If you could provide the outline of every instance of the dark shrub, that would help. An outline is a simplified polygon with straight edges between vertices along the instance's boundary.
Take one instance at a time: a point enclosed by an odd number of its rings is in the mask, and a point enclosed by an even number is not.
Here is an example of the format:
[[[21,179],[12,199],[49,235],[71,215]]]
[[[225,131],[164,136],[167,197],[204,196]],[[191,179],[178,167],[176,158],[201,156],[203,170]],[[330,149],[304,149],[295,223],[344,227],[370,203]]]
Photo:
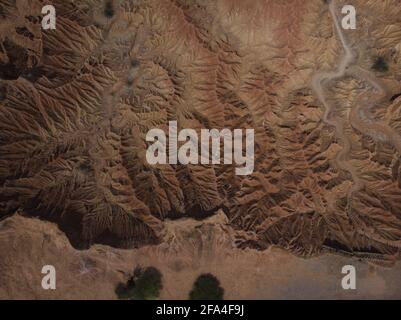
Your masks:
[[[112,0],[106,0],[104,10],[104,14],[107,18],[111,18],[115,15],[113,2]]]
[[[195,282],[192,290],[190,293],[190,300],[223,300],[224,293],[224,289],[220,287],[220,282],[216,277],[211,274],[204,274],[200,276]]]
[[[120,283],[116,289],[116,293],[119,299],[140,300],[150,300],[159,298],[160,291],[162,288],[162,277],[161,273],[157,269],[153,267],[149,267],[145,269],[138,267],[134,270],[134,273],[129,279],[126,284]]]
[[[389,69],[388,65],[384,57],[377,57],[372,67],[372,69],[373,69],[380,72],[387,72]]]

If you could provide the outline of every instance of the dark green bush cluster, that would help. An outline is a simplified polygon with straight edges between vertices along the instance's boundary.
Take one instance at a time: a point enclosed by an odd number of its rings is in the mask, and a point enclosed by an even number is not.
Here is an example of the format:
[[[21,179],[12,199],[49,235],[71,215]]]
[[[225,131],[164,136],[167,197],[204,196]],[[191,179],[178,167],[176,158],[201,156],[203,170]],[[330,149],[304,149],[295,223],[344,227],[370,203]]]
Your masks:
[[[192,290],[189,297],[192,300],[223,300],[224,293],[224,289],[221,288],[219,280],[211,274],[204,274],[200,276],[195,282]]]
[[[114,9],[114,5],[112,0],[106,0],[104,6],[104,15],[108,18],[112,18],[114,15],[115,14]]]
[[[377,57],[372,67],[372,69],[373,69],[380,72],[386,72],[390,69],[389,68],[388,64],[384,57]]]
[[[160,272],[156,268],[152,267],[148,267],[145,269],[138,267],[134,270],[134,274],[130,278],[126,284],[121,284],[117,287],[116,292],[119,299],[140,300],[149,300],[156,299],[159,297],[162,286],[162,276]]]
[[[116,289],[116,293],[119,299],[130,300],[151,300],[156,299],[159,297],[162,286],[162,276],[159,270],[153,267],[141,268],[143,267],[137,267],[134,271],[133,275],[128,279],[127,283],[120,283]],[[219,280],[211,274],[202,274],[197,278],[189,295],[189,299],[194,300],[223,300],[224,290],[220,285]]]

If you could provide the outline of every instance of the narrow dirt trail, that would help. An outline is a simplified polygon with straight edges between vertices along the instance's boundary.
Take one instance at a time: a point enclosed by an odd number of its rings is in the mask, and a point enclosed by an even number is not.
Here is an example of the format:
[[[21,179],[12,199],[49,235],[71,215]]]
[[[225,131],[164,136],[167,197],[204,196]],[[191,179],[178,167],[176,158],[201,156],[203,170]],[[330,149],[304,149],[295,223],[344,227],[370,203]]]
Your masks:
[[[348,164],[345,161],[350,150],[350,143],[344,133],[344,119],[336,117],[330,118],[331,111],[335,108],[335,105],[328,103],[327,94],[325,87],[330,81],[340,79],[344,77],[351,76],[364,82],[369,84],[373,89],[369,88],[359,95],[350,112],[349,121],[352,127],[364,134],[368,135],[376,141],[388,142],[392,144],[399,154],[401,154],[401,136],[385,122],[370,119],[368,115],[370,110],[386,98],[387,94],[383,86],[373,73],[366,70],[358,66],[354,65],[356,56],[351,47],[346,40],[338,19],[336,12],[336,1],[332,0],[329,6],[338,36],[345,52],[336,71],[328,72],[320,72],[315,75],[312,81],[312,87],[319,99],[325,107],[323,119],[324,122],[335,127],[337,134],[343,145],[343,148],[337,156],[336,160],[340,168],[344,169],[351,173],[356,184],[361,184],[357,177],[353,174],[354,169]]]
[[[342,57],[336,70],[331,72],[319,72],[312,78],[312,88],[319,99],[324,105],[325,109],[323,121],[327,124],[335,127],[337,136],[342,144],[342,150],[336,155],[336,161],[339,168],[350,173],[352,178],[353,184],[347,193],[347,213],[356,228],[357,233],[367,236],[371,239],[380,243],[399,248],[401,248],[401,240],[388,240],[377,234],[367,230],[360,225],[352,212],[352,199],[354,193],[363,189],[364,185],[363,181],[358,177],[356,168],[354,168],[348,160],[351,149],[351,144],[344,132],[344,124],[347,119],[343,119],[339,117],[329,117],[336,106],[329,102],[328,96],[327,87],[332,80],[338,80],[344,77],[352,77],[358,79],[366,84],[366,89],[360,94],[352,105],[348,120],[351,126],[356,130],[370,137],[377,142],[384,142],[392,144],[400,156],[401,154],[401,138],[399,134],[387,124],[383,121],[374,120],[369,117],[369,113],[372,108],[387,98],[388,96],[384,87],[373,73],[355,65],[356,55],[349,44],[348,44],[341,27],[336,12],[337,8],[336,1],[332,0],[329,6],[331,15],[334,22],[337,33],[343,47],[345,53]]]
[[[342,145],[342,150],[337,154],[336,161],[339,168],[350,173],[354,183],[348,194],[349,199],[355,191],[360,190],[363,186],[363,182],[358,178],[356,170],[351,164],[346,161],[351,148],[351,145],[349,140],[344,133],[344,119],[337,117],[331,118],[330,115],[335,106],[328,101],[325,86],[331,81],[340,79],[346,76],[347,69],[355,62],[356,56],[347,42],[343,33],[337,17],[336,10],[337,10],[336,1],[332,0],[329,6],[330,11],[339,38],[345,52],[339,63],[338,67],[335,71],[327,72],[319,72],[312,78],[312,87],[321,102],[323,103],[325,110],[323,117],[323,121],[327,124],[335,127],[336,131],[336,135],[339,139]]]

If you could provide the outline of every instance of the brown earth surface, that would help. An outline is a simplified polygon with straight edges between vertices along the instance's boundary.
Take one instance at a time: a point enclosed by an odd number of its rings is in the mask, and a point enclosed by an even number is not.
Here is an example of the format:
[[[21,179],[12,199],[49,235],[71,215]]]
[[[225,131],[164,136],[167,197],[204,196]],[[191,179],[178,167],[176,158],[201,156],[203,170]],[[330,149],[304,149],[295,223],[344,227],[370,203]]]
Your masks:
[[[163,288],[160,295],[160,299],[187,299],[195,279],[202,273],[212,273],[218,278],[225,291],[224,299],[401,299],[401,266],[398,262],[393,268],[389,269],[366,263],[354,257],[345,257],[330,254],[308,259],[302,259],[277,248],[260,251],[252,249],[236,249],[224,238],[215,236],[222,233],[220,228],[225,216],[221,213],[203,222],[187,221],[185,227],[170,225],[169,229],[175,229],[176,233],[188,239],[188,227],[192,226],[192,241],[182,242],[178,247],[176,242],[170,241],[168,245],[146,246],[139,249],[124,250],[96,244],[87,250],[77,250],[73,248],[66,237],[54,224],[16,215],[3,221],[0,227],[0,257],[0,299],[116,299],[115,289],[120,282],[125,282],[136,266],[153,266],[161,271],[163,278]],[[357,275],[357,290],[343,290],[341,286],[341,268],[349,263],[356,267]],[[42,276],[41,271],[43,266],[48,264],[56,266],[57,290],[46,290],[41,289]]]
[[[337,297],[347,297],[347,293],[338,291],[337,266],[351,258],[366,273],[366,292],[353,293],[359,297],[400,296],[393,278],[399,271],[398,261],[401,247],[401,8],[399,0],[378,1],[264,0],[119,0],[53,0],[57,15],[57,30],[41,30],[41,0],[0,0],[0,248],[2,255],[0,297],[42,298],[47,294],[60,299],[64,293],[44,293],[29,285],[25,280],[42,276],[34,270],[45,260],[58,264],[66,278],[58,280],[62,288],[71,288],[64,297],[114,298],[114,287],[136,264],[155,265],[161,268],[168,283],[162,297],[185,297],[185,292],[174,288],[188,288],[198,272],[209,269],[217,274],[232,297],[300,297],[302,285],[311,290],[309,296],[329,297],[323,292],[331,285]],[[166,129],[171,120],[178,121],[179,128],[255,129],[255,170],[250,176],[236,176],[234,165],[149,165],[145,157],[147,146],[145,135],[152,128]],[[357,29],[345,31],[340,28],[341,8],[345,3],[357,7]],[[244,289],[238,291],[230,278],[249,268],[260,268],[263,279],[250,275],[239,280]],[[380,73],[372,68],[379,56],[387,63],[388,70]],[[391,275],[384,269],[376,270],[371,264],[393,267]],[[94,271],[81,273],[82,264],[89,264]],[[316,291],[310,282],[314,277],[318,273]],[[168,252],[173,258],[154,253],[160,251]],[[115,255],[108,267],[106,255]],[[280,260],[287,264],[280,274]],[[24,277],[17,276],[23,266]],[[226,265],[234,266],[229,274]]]

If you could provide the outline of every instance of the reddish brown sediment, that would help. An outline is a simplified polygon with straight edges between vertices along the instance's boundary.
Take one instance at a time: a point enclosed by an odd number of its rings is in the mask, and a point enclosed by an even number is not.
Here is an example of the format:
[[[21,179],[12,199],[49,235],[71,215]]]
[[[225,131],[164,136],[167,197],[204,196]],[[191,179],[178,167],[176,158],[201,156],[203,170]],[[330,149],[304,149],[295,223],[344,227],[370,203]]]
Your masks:
[[[369,70],[376,55],[384,55],[389,63],[389,71],[378,76],[392,102],[383,99],[365,108],[361,97],[373,88],[366,77],[355,77],[350,70],[325,84],[322,92],[313,87],[313,77],[336,70],[343,54],[344,46],[325,1],[161,1],[113,1],[113,10],[105,15],[105,2],[98,0],[71,2],[60,0],[54,1],[58,16],[56,30],[41,30],[37,17],[41,15],[40,1],[32,0],[27,8],[22,2],[2,1],[0,29],[0,214],[3,218],[19,211],[28,217],[36,216],[57,223],[75,247],[82,249],[98,243],[127,248],[169,243],[169,223],[173,220],[186,226],[186,219],[203,220],[223,211],[227,219],[225,232],[232,234],[236,247],[263,250],[275,245],[305,258],[331,252],[386,261],[398,256],[401,237],[401,169],[398,137],[401,133],[400,92],[400,24],[397,18],[401,12],[395,0],[381,4],[354,0],[360,14],[360,29],[343,33],[356,55],[354,65]],[[152,128],[166,129],[171,120],[178,121],[179,128],[255,129],[255,171],[246,177],[235,175],[235,165],[149,165],[145,157],[147,146],[145,135]],[[357,115],[359,109],[369,111],[375,127],[370,127]],[[371,139],[380,130],[385,131],[386,139]],[[383,20],[368,14],[373,11],[382,12]]]

